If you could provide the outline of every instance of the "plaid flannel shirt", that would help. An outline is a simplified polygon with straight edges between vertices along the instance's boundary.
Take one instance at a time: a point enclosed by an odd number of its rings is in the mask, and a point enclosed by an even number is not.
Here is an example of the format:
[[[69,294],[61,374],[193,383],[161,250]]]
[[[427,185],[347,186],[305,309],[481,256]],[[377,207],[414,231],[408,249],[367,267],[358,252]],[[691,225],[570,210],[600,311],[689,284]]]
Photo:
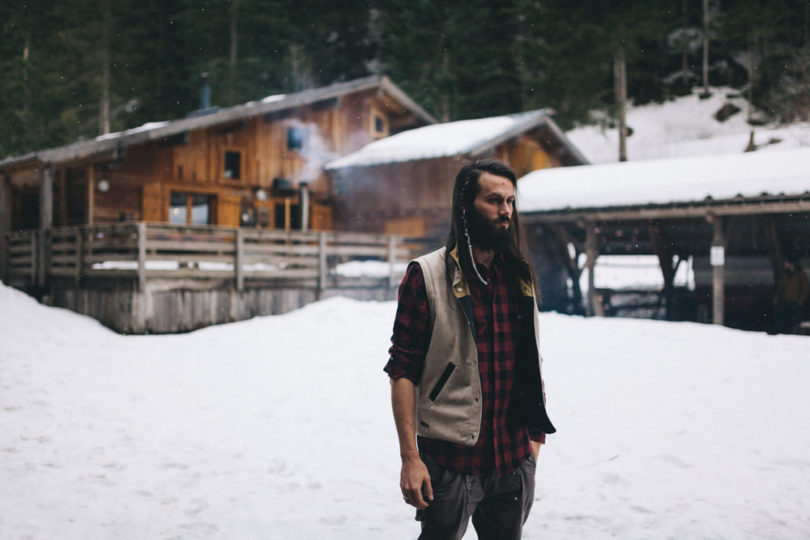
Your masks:
[[[463,474],[501,473],[516,470],[531,452],[528,429],[510,408],[514,378],[517,345],[520,328],[515,287],[506,280],[498,258],[489,270],[479,265],[482,276],[490,283],[486,286],[476,279],[469,281],[476,333],[476,343],[482,395],[482,419],[479,438],[474,447],[421,437],[417,441],[420,452],[426,453],[442,467]],[[411,264],[399,288],[399,303],[394,326],[390,356],[385,370],[392,379],[406,377],[415,384],[419,384],[430,339],[430,321],[423,273],[418,264]]]

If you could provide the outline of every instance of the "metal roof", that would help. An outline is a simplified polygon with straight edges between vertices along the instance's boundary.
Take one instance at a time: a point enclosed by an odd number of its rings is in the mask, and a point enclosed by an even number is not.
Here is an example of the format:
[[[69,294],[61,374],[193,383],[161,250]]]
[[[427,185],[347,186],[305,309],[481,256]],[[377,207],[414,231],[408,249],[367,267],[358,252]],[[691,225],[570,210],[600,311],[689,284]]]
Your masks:
[[[270,97],[219,110],[210,114],[185,118],[166,122],[151,123],[125,131],[103,135],[91,140],[81,141],[58,147],[46,149],[6,158],[0,162],[0,168],[23,164],[30,161],[45,163],[55,163],[85,158],[90,156],[107,152],[114,152],[119,148],[162,139],[173,135],[235,121],[259,115],[306,105],[351,93],[377,88],[389,94],[405,108],[426,123],[436,123],[436,119],[417,104],[385,76],[372,76],[290,94]]]

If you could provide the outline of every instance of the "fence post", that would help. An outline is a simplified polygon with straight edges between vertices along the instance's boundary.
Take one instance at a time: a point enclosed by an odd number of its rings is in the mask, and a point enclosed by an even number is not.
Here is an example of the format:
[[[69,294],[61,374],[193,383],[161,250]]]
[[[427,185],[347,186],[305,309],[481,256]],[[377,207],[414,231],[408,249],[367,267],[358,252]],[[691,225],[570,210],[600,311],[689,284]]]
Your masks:
[[[319,260],[318,261],[318,266],[319,272],[317,297],[319,300],[326,288],[327,270],[327,256],[326,249],[327,245],[326,240],[326,233],[320,232],[318,235],[318,244],[319,248],[318,253]]]
[[[38,243],[39,251],[40,255],[38,263],[38,276],[37,285],[43,288],[45,287],[48,279],[49,273],[50,247],[50,230],[43,229],[39,229],[38,233],[40,236]]]
[[[38,233],[35,229],[30,232],[30,278],[31,282],[29,286],[34,287],[37,283],[37,271],[38,263],[37,265],[38,255]]]
[[[143,293],[146,289],[147,276],[146,269],[146,257],[147,239],[146,222],[139,222],[137,226],[138,265],[138,282],[139,290]]]
[[[389,288],[396,286],[395,275],[396,251],[397,245],[397,237],[393,236],[389,236],[388,241],[388,249],[389,271]]]
[[[76,236],[75,241],[76,260],[75,261],[75,283],[77,287],[80,283],[81,278],[83,271],[83,263],[84,259],[83,254],[83,237],[85,233],[83,227],[77,227],[75,231]]]
[[[0,233],[0,281],[8,284],[8,260],[10,255],[9,242],[9,235],[6,233]]]
[[[244,232],[240,227],[236,231],[236,236],[235,255],[234,266],[236,285],[237,291],[244,291]]]

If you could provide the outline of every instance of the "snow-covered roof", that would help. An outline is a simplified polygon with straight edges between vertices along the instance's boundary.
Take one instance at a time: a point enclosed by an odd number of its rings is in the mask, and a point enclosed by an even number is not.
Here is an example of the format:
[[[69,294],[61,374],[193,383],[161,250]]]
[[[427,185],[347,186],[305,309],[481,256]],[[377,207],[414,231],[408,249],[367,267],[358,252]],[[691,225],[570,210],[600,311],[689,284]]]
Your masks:
[[[572,147],[563,134],[552,121],[547,110],[542,109],[517,114],[436,124],[410,130],[370,143],[359,150],[332,161],[326,165],[325,169],[338,169],[350,167],[367,166],[461,155],[475,155],[486,151],[507,140],[544,124],[551,128],[562,144],[570,146],[570,150],[579,155],[578,151]],[[583,156],[581,162],[586,162]]]
[[[521,212],[542,212],[639,206],[664,205],[719,201],[768,196],[800,196],[810,194],[810,147],[782,151],[760,152],[707,156],[546,169],[535,171],[521,178],[518,183]]]
[[[0,160],[0,167],[14,165],[31,161],[46,162],[57,162],[81,158],[116,150],[121,147],[162,139],[184,132],[236,121],[257,115],[293,108],[344,95],[348,93],[378,88],[390,95],[405,108],[425,123],[433,123],[437,120],[419,106],[398,87],[385,76],[372,76],[290,94],[273,95],[257,101],[252,101],[239,105],[214,111],[209,114],[193,116],[166,122],[152,122],[124,131],[103,135],[91,140],[81,141],[58,147],[28,153]]]

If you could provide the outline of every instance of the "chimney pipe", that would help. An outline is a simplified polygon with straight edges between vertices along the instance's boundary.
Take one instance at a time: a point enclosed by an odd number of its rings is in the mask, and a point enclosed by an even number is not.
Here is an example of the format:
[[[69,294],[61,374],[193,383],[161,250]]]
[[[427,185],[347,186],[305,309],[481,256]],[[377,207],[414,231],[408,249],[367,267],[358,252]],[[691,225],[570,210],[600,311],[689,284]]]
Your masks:
[[[209,74],[205,71],[201,76],[200,103],[200,110],[204,111],[210,108],[210,93]]]

